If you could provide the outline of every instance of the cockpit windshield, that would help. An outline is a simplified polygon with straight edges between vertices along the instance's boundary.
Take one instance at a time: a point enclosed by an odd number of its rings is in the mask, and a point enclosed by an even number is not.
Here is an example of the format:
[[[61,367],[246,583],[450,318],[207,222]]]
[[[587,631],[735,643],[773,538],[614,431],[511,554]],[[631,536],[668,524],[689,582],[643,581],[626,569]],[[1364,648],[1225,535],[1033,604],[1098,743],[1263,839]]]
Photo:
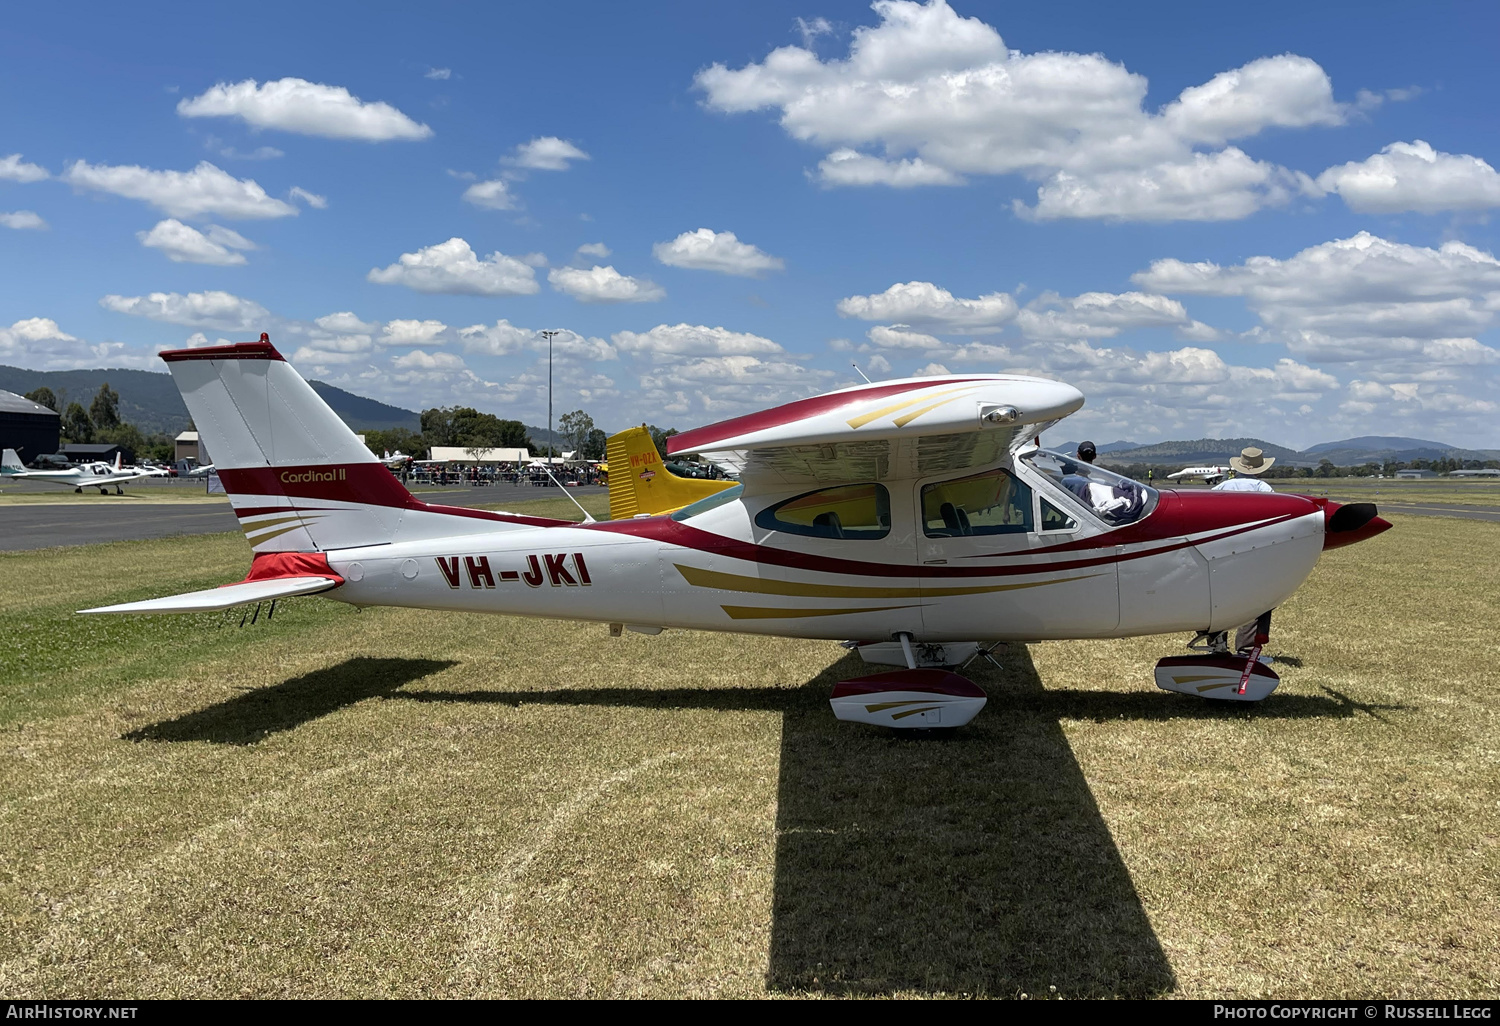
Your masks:
[[[1159,502],[1159,493],[1153,488],[1097,466],[1085,463],[1075,457],[1045,450],[1034,450],[1021,456],[1027,464],[1042,474],[1059,488],[1067,498],[1111,526],[1120,526],[1133,523],[1149,515]]]

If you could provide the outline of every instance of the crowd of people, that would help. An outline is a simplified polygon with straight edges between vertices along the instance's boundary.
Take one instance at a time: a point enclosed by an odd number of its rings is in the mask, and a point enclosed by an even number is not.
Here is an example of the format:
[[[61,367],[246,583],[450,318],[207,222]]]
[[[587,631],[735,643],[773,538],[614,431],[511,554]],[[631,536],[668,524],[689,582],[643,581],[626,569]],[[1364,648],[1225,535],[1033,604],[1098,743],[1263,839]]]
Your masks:
[[[412,461],[395,470],[396,476],[406,484],[480,487],[498,485],[552,487],[555,481],[565,487],[604,484],[603,476],[595,464],[560,464],[551,467],[551,478],[542,464],[481,464],[477,465],[416,463]]]

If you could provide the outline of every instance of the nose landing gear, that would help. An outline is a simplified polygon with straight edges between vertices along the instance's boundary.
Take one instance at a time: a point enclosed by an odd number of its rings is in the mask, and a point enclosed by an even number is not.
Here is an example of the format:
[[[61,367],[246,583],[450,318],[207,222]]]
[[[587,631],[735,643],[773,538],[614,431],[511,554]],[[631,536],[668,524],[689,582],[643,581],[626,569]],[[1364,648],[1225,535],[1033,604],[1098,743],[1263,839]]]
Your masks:
[[[1189,646],[1202,654],[1164,658],[1157,663],[1155,671],[1156,685],[1162,689],[1206,698],[1237,701],[1260,701],[1272,693],[1280,683],[1279,677],[1262,658],[1263,647],[1269,641],[1270,611],[1235,630],[1233,640],[1227,631],[1216,632],[1200,631]],[[1229,649],[1232,639],[1237,650]]]

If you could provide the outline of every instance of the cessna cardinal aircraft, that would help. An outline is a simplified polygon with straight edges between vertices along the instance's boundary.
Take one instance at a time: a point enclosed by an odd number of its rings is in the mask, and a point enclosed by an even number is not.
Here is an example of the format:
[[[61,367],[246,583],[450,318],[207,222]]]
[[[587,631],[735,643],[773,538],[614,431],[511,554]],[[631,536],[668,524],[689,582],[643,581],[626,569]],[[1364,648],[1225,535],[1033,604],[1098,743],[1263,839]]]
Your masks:
[[[672,513],[585,524],[425,504],[405,490],[262,335],[260,342],[162,352],[209,447],[255,557],[245,581],[214,589],[84,612],[147,613],[209,610],[311,593],[360,606],[386,605],[594,621],[654,634],[671,627],[870,642],[866,647],[900,651],[907,668],[841,682],[831,700],[838,717],[902,728],[962,725],[985,704],[984,691],[943,666],[980,641],[1097,638],[1197,630],[1200,642],[1280,604],[1304,581],[1322,550],[1373,536],[1390,527],[1371,507],[1283,494],[1160,491],[1036,447],[1037,435],[1084,405],[1082,393],[1061,382],[1013,375],[949,375],[860,385],[675,435],[668,454],[699,453],[738,473],[741,482]],[[1158,664],[1159,686],[1205,697],[1258,700],[1276,687],[1276,674],[1255,659],[1203,650]]]
[[[1200,479],[1211,485],[1225,478],[1229,475],[1231,468],[1224,466],[1203,466],[1199,467],[1189,467],[1174,473],[1167,475],[1168,480],[1193,480]]]
[[[74,492],[81,493],[85,487],[98,488],[101,494],[107,494],[109,486],[114,486],[117,494],[123,494],[119,486],[126,482],[157,475],[155,471],[142,468],[123,468],[121,455],[117,454],[114,464],[95,462],[82,465],[69,470],[45,471],[26,470],[15,449],[5,449],[0,460],[0,476],[5,479],[32,480],[74,488]]]

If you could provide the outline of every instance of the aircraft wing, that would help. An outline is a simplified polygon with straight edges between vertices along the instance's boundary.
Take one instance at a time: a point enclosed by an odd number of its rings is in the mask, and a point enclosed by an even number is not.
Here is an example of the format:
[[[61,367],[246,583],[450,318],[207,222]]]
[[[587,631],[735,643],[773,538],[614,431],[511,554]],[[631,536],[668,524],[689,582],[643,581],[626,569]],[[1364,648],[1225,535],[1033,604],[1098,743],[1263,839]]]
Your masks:
[[[105,613],[172,613],[214,611],[241,605],[326,591],[342,583],[341,578],[310,575],[251,581],[161,598],[82,610],[84,614]]]
[[[749,492],[801,485],[920,477],[991,464],[1081,407],[1085,397],[1074,387],[1052,380],[1014,375],[955,375],[876,382],[789,403],[769,410],[677,434],[668,438],[668,454],[698,453],[739,476]]]

